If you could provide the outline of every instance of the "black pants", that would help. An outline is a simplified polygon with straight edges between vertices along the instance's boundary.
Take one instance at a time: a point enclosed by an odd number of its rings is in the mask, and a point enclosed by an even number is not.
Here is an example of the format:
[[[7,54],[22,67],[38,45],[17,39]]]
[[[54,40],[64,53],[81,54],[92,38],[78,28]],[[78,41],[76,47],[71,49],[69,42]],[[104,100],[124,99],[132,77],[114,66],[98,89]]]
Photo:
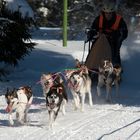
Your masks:
[[[120,65],[121,65],[121,61],[120,52],[121,45],[122,43],[115,41],[109,40],[110,45],[111,47],[112,57],[112,61],[113,65],[119,64]]]

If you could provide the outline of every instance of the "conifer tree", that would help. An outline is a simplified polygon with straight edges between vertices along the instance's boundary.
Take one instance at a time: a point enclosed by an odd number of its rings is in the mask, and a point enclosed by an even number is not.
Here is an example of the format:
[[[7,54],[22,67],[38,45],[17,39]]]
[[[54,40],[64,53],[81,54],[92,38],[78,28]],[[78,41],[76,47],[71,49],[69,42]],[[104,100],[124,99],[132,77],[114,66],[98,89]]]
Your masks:
[[[24,58],[25,56],[30,54],[30,53],[33,49],[35,44],[31,40],[31,36],[30,32],[29,27],[32,21],[32,19],[26,16],[24,17],[22,17],[21,13],[18,11],[13,12],[5,8],[5,4],[3,3],[2,3],[0,15],[0,62],[6,64],[16,66],[18,65],[20,60]],[[4,73],[0,71],[1,74],[4,75]],[[3,69],[2,66],[0,69]]]

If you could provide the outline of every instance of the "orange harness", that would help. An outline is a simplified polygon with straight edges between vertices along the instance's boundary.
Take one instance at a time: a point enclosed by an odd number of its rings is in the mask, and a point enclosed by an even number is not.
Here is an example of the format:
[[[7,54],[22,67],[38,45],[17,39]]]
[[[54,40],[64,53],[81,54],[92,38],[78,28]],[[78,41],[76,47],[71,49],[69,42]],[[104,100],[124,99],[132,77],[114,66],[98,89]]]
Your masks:
[[[115,22],[112,26],[112,27],[109,28],[111,29],[105,29],[105,31],[110,32],[112,32],[112,30],[117,30],[119,26],[120,21],[122,17],[120,15],[116,15],[116,21]],[[103,15],[100,15],[99,20],[99,28],[100,32],[102,32],[103,24]]]

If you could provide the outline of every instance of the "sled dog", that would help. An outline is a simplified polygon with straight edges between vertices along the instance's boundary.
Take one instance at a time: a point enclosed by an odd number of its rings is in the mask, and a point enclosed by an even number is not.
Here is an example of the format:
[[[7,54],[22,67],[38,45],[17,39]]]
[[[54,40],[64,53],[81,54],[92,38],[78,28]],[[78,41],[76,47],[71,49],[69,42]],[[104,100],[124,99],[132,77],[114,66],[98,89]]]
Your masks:
[[[63,80],[61,76],[57,73],[50,73],[46,74],[42,74],[41,79],[40,77],[40,82],[42,86],[43,92],[44,97],[46,97],[51,87],[55,85],[62,84],[63,84]]]
[[[86,66],[82,64],[76,59],[76,68],[79,68],[76,70],[66,71],[66,75],[68,83],[68,87],[69,87],[71,92],[73,96],[75,106],[75,110],[79,109],[80,107],[82,112],[83,110],[84,112],[84,108],[86,93],[87,93],[89,97],[89,103],[91,107],[93,104],[92,100],[91,87],[91,80],[89,76],[87,67]]]
[[[66,92],[64,87],[63,84],[58,84],[56,85],[55,85],[51,87],[50,88],[50,89],[46,96],[46,105],[48,110],[49,116],[49,128],[52,128],[53,127],[59,111],[62,110],[63,115],[65,115],[65,106],[68,100]]]
[[[105,85],[106,89],[106,99],[108,102],[112,102],[112,97],[111,93],[112,85],[115,84],[116,88],[116,94],[118,97],[119,93],[119,88],[121,72],[122,68],[121,70],[121,66],[117,65],[113,67],[113,65],[111,61],[109,60],[106,60],[102,61],[99,67],[98,81],[97,88],[97,93],[99,97],[101,94],[101,87]]]
[[[49,116],[49,128],[52,128],[57,117],[59,110],[62,110],[63,115],[65,115],[65,107],[68,100],[67,95],[66,89],[64,85],[64,82],[60,74],[58,73],[50,73],[48,74],[43,74],[41,77],[41,84],[43,89],[43,93],[46,99],[46,105],[48,110]]]
[[[15,89],[15,88],[11,90],[7,89],[7,91],[5,95],[5,98],[7,102],[7,106],[6,110],[9,114],[9,121],[10,125],[14,125],[14,121],[12,115],[15,109],[16,115],[16,119],[19,124],[25,124],[27,121],[27,114],[28,112],[33,99],[32,91],[30,87],[29,86],[25,86],[23,87],[18,88],[20,89]]]

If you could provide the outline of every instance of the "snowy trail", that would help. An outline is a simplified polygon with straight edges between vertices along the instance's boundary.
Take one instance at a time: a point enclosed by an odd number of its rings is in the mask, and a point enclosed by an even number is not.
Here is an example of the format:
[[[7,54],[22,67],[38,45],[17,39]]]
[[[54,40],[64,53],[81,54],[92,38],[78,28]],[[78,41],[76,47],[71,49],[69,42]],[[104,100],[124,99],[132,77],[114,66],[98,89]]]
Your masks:
[[[124,138],[129,138],[135,131],[135,135],[136,135],[140,134],[139,130],[138,132],[138,127],[140,123],[139,118],[135,117],[135,114],[140,113],[136,111],[135,112],[131,112],[131,110],[127,109],[127,111],[123,111],[126,109],[124,107],[117,105],[113,105],[109,107],[109,105],[103,109],[98,105],[93,106],[93,108],[89,108],[87,104],[87,110],[84,112],[77,111],[73,111],[73,110],[72,106],[68,105],[68,109],[72,108],[71,109],[66,115],[67,116],[62,116],[60,113],[57,122],[58,123],[53,130],[54,131],[48,131],[39,136],[43,139],[45,137],[48,139],[60,140],[63,139],[69,140],[74,139],[101,139],[105,138],[106,139],[112,139],[117,140],[121,132],[121,134]],[[129,127],[134,131],[128,132],[126,128]],[[130,120],[129,121],[127,117],[128,116],[133,119]],[[46,129],[47,127],[47,122],[45,127]],[[125,135],[126,132],[129,135]],[[102,135],[99,134],[102,132]],[[119,114],[117,113],[120,112]]]
[[[0,131],[3,132],[3,128],[7,128],[6,132],[0,134],[0,139],[4,137],[5,137],[5,140],[14,140],[15,136],[9,136],[6,134],[12,130],[15,134],[16,132],[16,138],[18,138],[21,140],[29,139],[30,140],[35,140],[37,135],[37,139],[44,140],[64,140],[62,139],[69,140],[107,140],[111,139],[116,140],[122,140],[126,139],[127,140],[131,139],[133,140],[133,136],[138,137],[139,139],[140,133],[140,113],[137,108],[131,112],[131,108],[126,108],[121,105],[116,104],[112,105],[94,105],[93,107],[89,107],[86,103],[85,109],[86,108],[85,112],[80,112],[79,110],[75,111],[73,110],[73,106],[71,101],[70,101],[67,106],[67,113],[64,117],[60,111],[56,122],[56,124],[52,130],[48,130],[48,113],[46,109],[45,108],[41,108],[38,106],[33,106],[33,109],[39,109],[37,115],[36,112],[30,113],[29,112],[29,117],[31,120],[28,126],[14,127],[10,127],[6,126],[4,127],[0,127]],[[5,120],[7,116],[7,114],[6,113],[4,116]],[[23,133],[24,131],[24,135],[22,135]]]
[[[73,107],[73,101],[70,99],[66,107],[66,113],[64,117],[60,111],[56,120],[56,124],[52,130],[48,130],[48,112],[45,106],[45,102],[44,97],[35,97],[35,100],[39,100],[43,101],[39,104],[33,104],[29,113],[29,124],[24,126],[17,126],[9,127],[8,122],[8,113],[1,113],[1,121],[2,123],[0,127],[0,139],[9,140],[13,140],[18,139],[23,140],[27,139],[32,140],[39,140],[37,139],[44,140],[132,140],[136,138],[139,140],[140,134],[140,111],[139,107],[124,106],[120,104],[94,104],[92,108],[86,103],[84,112],[77,110],[75,111]],[[6,104],[4,101],[4,95],[1,99],[2,104],[0,109],[4,111]],[[7,134],[12,132],[12,134],[8,135]],[[130,98],[127,99],[130,100]]]
[[[108,113],[104,114],[101,113],[103,112],[98,111],[100,112],[96,112],[95,114],[95,112],[90,114],[90,117],[89,114],[85,113],[86,114],[80,113],[79,112],[80,117],[76,118],[74,119],[76,120],[71,121],[73,120],[69,120],[73,123],[67,124],[66,123],[65,127],[63,127],[63,130],[57,132],[58,135],[61,134],[59,139],[65,139],[63,138],[67,139],[71,139],[71,137],[72,137],[77,134],[77,133],[82,132],[83,128],[84,129],[91,124],[97,121],[98,119],[103,117],[107,115],[105,114],[109,114]],[[72,119],[72,116],[71,117]]]

